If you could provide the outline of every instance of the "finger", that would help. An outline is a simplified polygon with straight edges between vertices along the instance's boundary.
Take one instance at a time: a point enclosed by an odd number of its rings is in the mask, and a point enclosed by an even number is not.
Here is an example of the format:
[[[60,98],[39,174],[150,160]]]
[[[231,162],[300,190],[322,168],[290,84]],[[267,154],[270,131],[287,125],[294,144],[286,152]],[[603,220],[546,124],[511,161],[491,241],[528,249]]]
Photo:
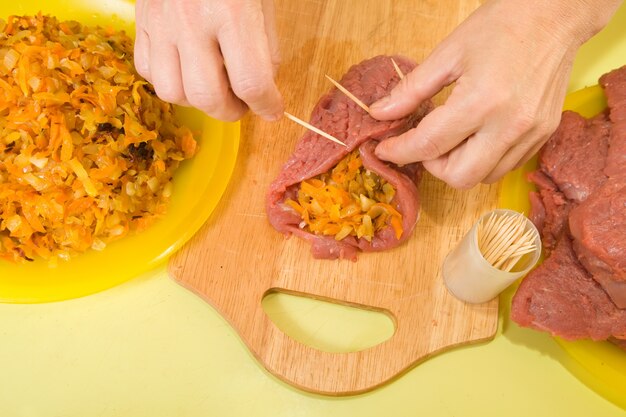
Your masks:
[[[509,172],[522,166],[534,154],[528,155],[535,149],[539,149],[542,144],[535,144],[535,142],[529,138],[522,138],[519,142],[506,152],[494,168],[482,181],[483,183],[490,184],[496,182]]]
[[[550,138],[556,129],[561,117],[557,116],[551,119],[545,124],[541,124],[536,126],[517,140],[515,145],[507,152],[498,165],[483,181],[489,183],[495,182],[508,172],[519,168],[536,155],[543,146]],[[558,114],[558,108],[554,113]]]
[[[145,2],[148,0],[136,0],[135,5],[135,25],[138,26],[138,25],[142,27],[143,28],[145,28]]]
[[[533,145],[518,161],[513,167],[512,170],[515,170],[520,168],[523,166],[534,157],[535,157],[549,138],[550,137],[546,137],[545,140],[539,142]]]
[[[142,28],[138,27],[136,29],[136,36],[134,48],[134,59],[137,72],[145,79],[151,83],[150,64],[150,40],[148,34]]]
[[[276,26],[275,9],[273,0],[263,0],[263,13],[265,25],[265,31],[268,39],[268,43],[273,70],[273,75],[276,76],[281,59],[279,41]]]
[[[223,59],[219,51],[219,47],[215,42],[196,39],[182,40],[179,51],[182,67],[182,74],[184,93],[186,98],[190,105],[199,109],[215,118],[226,121],[235,121],[242,117],[247,109],[244,103],[236,97],[230,88],[228,78],[223,63]]]
[[[423,166],[434,176],[444,181],[454,188],[468,189],[479,183],[492,172],[507,150],[506,142],[497,140],[499,135],[479,131],[448,153],[436,159],[423,162]]]
[[[473,134],[480,128],[482,121],[477,112],[468,112],[467,108],[470,104],[460,104],[452,95],[446,104],[436,108],[421,120],[417,127],[408,131],[401,135],[381,142],[376,149],[376,155],[381,159],[393,162],[397,164],[406,164],[414,162],[436,159],[450,151],[460,143]]]
[[[392,90],[389,95],[374,103],[370,107],[370,114],[375,118],[381,120],[395,120],[406,116],[413,112],[423,101],[429,99],[439,92],[442,88],[454,82],[460,75],[457,63],[458,57],[447,58],[447,54],[435,51],[426,60],[403,78]]]
[[[138,73],[144,78],[150,82],[150,70],[149,63],[150,43],[149,36],[146,30],[145,8],[145,0],[137,0],[135,4],[135,33],[134,56],[135,67]]]
[[[155,39],[151,39],[150,62],[150,73],[155,91],[160,98],[165,101],[171,103],[188,106],[185,96],[182,80],[181,68],[179,54],[175,45],[163,42],[163,40]]]
[[[545,143],[546,142],[542,142],[537,144],[531,149],[523,156],[515,167],[514,169],[518,169],[519,168],[525,164],[531,159],[537,155]]]
[[[231,86],[236,96],[246,103],[253,112],[268,120],[278,120],[282,115],[284,110],[282,98],[274,82],[272,61],[267,36],[264,29],[262,9],[248,8],[238,9],[238,15],[229,17],[238,24],[223,25],[218,32],[218,38]]]

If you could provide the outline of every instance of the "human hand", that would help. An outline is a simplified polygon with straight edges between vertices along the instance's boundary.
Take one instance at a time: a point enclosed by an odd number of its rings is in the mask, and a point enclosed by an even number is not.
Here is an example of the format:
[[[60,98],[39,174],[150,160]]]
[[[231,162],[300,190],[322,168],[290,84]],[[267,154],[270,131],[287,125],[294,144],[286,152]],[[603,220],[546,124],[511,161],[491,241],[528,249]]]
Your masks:
[[[283,112],[283,100],[273,80],[279,61],[278,41],[275,26],[273,0],[136,0],[136,28],[135,61],[137,71],[153,85],[158,96],[165,101],[186,106],[191,105],[218,119],[232,121],[239,119],[248,109],[269,121],[279,119]]]
[[[391,138],[379,144],[375,152],[379,158],[401,164],[422,161],[425,168],[434,175],[456,188],[469,188],[480,182],[493,183],[510,170],[520,166],[534,155],[558,126],[567,85],[575,53],[579,46],[606,24],[620,2],[615,0],[592,1],[546,0],[531,2],[524,0],[495,0],[485,4],[449,35],[422,64],[404,78],[388,97],[370,106],[372,116],[381,120],[392,120],[408,115],[423,101],[438,93],[445,86],[456,83],[447,101],[424,118],[417,127],[395,138]]]

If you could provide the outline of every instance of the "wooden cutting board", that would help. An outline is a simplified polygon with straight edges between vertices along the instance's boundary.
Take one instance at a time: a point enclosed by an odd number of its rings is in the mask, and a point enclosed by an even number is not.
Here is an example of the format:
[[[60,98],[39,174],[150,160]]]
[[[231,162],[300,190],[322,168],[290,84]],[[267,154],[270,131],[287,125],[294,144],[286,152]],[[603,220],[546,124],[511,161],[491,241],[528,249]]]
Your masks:
[[[437,352],[456,346],[491,339],[497,330],[498,300],[479,305],[468,305],[458,301],[447,292],[441,277],[442,260],[482,213],[496,207],[497,191],[496,186],[479,186],[470,191],[455,191],[427,174],[420,185],[422,204],[421,216],[411,239],[400,247],[384,253],[360,254],[358,262],[318,260],[311,258],[309,245],[297,238],[286,239],[269,226],[264,209],[264,200],[267,188],[292,150],[303,129],[287,120],[269,124],[249,116],[244,120],[239,158],[230,185],[214,214],[201,230],[170,262],[169,271],[173,278],[205,299],[229,321],[258,360],[274,375],[304,390],[331,395],[345,395],[363,392],[381,385]],[[325,72],[337,79],[353,64],[374,55],[400,53],[420,61],[446,34],[480,4],[475,1],[352,0],[315,1],[277,1],[277,18],[283,61],[278,80],[289,111],[306,119],[319,97],[331,87],[324,78]],[[323,352],[295,341],[281,332],[262,310],[262,298],[272,290],[295,294],[387,313],[395,322],[395,333],[388,341],[362,351],[349,353]]]

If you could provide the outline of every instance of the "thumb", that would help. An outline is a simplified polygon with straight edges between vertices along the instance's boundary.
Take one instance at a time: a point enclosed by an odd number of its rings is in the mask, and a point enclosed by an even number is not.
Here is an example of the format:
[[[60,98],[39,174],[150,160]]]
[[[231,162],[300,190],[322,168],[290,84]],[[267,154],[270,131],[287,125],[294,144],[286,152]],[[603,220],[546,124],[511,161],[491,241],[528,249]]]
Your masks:
[[[442,53],[436,50],[421,64],[403,78],[392,90],[389,95],[372,104],[370,108],[370,115],[379,120],[395,120],[409,115],[424,101],[431,98],[443,88],[456,80],[461,74],[457,60],[449,59]]]

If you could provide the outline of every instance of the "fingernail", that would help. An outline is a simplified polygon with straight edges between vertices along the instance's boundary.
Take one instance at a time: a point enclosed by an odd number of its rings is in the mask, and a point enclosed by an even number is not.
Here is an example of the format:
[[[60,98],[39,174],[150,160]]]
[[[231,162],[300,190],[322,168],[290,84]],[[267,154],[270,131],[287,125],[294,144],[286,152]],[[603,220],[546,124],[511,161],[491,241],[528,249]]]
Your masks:
[[[380,159],[385,159],[385,153],[386,155],[385,149],[386,145],[385,147],[384,143],[380,143],[375,149],[375,155]]]
[[[385,96],[371,105],[370,108],[372,110],[385,110],[386,106],[387,108],[391,102],[391,100],[390,96]]]

